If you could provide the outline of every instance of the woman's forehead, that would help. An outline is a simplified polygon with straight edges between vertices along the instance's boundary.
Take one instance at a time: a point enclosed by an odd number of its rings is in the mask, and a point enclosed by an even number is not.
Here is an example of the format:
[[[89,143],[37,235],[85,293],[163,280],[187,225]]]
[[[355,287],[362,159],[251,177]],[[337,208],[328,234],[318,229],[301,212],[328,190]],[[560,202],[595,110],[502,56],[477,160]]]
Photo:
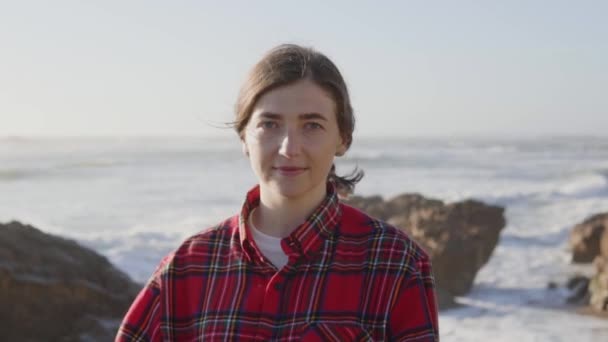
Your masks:
[[[280,115],[298,116],[302,114],[316,113],[327,116],[335,113],[335,103],[332,97],[323,89],[311,81],[307,80],[302,80],[290,85],[282,86],[269,91],[260,97],[253,109],[253,115],[261,115],[265,113],[270,113]]]

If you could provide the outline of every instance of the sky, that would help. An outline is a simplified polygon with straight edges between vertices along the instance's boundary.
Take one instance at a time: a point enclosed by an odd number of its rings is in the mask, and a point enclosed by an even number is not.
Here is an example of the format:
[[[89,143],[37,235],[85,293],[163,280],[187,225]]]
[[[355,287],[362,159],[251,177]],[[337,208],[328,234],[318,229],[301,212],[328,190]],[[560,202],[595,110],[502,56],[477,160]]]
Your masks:
[[[555,135],[606,136],[608,121],[608,2],[604,1],[304,1],[0,1],[0,136],[225,136],[234,132],[217,127],[233,118],[233,107],[239,88],[249,69],[268,49],[285,42],[311,46],[326,54],[336,63],[346,79],[357,118],[356,134],[363,136],[551,136]]]

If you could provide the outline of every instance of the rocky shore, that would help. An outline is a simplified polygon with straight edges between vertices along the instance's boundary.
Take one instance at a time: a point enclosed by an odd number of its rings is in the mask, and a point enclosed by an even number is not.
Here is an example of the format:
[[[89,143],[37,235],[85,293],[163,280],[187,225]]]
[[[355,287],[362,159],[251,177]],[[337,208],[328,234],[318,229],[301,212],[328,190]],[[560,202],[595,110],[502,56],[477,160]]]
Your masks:
[[[0,304],[0,329],[3,341],[111,341],[114,337],[121,319],[142,285],[131,281],[127,275],[117,269],[105,258],[73,241],[44,233],[34,227],[15,222],[0,225]]]
[[[112,339],[122,318],[141,286],[110,264],[107,259],[73,241],[44,233],[36,228],[17,222],[0,225],[0,303],[0,323],[4,338],[8,340],[107,341]],[[468,201],[450,204],[416,195],[406,194],[386,201],[379,197],[352,197],[347,202],[404,230],[425,248],[433,260],[440,308],[445,309],[455,306],[454,296],[465,294],[470,290],[477,272],[489,259],[498,241],[499,235],[505,224],[503,209],[474,201]]]
[[[401,229],[421,245],[431,257],[440,310],[456,307],[454,296],[460,296],[469,292],[479,269],[487,263],[498,242],[500,233],[506,224],[503,208],[471,200],[447,204],[439,200],[426,198],[418,194],[403,194],[391,199],[385,200],[378,196],[366,197],[354,196],[344,201],[360,209]]]
[[[105,258],[71,240],[45,233],[33,227],[17,222],[0,224],[0,326],[3,341],[111,341],[123,316],[142,285],[134,282]],[[418,194],[405,194],[389,199],[384,199],[378,196],[365,197],[353,196],[344,201],[405,231],[425,249],[432,259],[440,309],[444,310],[458,306],[454,298],[466,294],[470,291],[478,271],[487,263],[496,247],[505,224],[504,208],[472,200],[450,203],[424,197]],[[574,276],[568,285],[578,291],[574,302],[581,303],[579,312],[608,318],[608,213],[593,216],[573,228],[570,240],[573,263],[593,263],[596,272],[592,277]]]
[[[569,242],[572,253],[572,263],[591,263],[594,269],[594,273],[590,278],[583,275],[576,275],[571,278],[570,282],[572,287],[576,290],[571,298],[571,301],[580,303],[588,307],[581,310],[582,312],[596,314],[603,317],[608,317],[608,213],[601,213],[590,217],[574,227],[571,233]]]

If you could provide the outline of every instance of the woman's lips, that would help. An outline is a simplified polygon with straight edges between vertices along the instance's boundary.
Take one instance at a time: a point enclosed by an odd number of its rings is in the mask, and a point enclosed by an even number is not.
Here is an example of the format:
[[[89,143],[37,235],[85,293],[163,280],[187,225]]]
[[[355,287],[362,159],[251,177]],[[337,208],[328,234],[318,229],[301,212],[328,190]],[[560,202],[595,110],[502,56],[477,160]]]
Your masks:
[[[280,174],[286,176],[295,176],[300,174],[307,170],[306,168],[294,167],[276,167],[272,169],[274,169]]]

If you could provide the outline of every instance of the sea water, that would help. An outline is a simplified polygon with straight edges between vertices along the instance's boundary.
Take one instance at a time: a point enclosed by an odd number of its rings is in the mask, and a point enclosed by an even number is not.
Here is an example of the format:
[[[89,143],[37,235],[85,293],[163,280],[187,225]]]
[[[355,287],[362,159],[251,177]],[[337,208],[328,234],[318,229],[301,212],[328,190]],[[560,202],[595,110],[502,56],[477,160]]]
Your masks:
[[[483,138],[358,138],[346,156],[337,160],[338,174],[345,174],[357,166],[367,173],[355,192],[361,195],[379,194],[387,198],[403,193],[417,193],[449,202],[471,198],[506,207],[507,224],[489,262],[480,270],[471,293],[458,299],[465,307],[440,313],[441,335],[444,341],[608,341],[608,321],[572,313],[564,303],[565,292],[546,288],[551,280],[562,284],[575,269],[570,263],[567,239],[572,226],[595,213],[608,211],[608,138],[556,137],[515,139]],[[75,239],[99,252],[137,281],[145,282],[162,257],[188,237],[238,212],[248,189],[255,185],[256,180],[236,138],[175,137],[35,138],[0,138],[0,222],[16,220],[33,225],[47,232]]]

